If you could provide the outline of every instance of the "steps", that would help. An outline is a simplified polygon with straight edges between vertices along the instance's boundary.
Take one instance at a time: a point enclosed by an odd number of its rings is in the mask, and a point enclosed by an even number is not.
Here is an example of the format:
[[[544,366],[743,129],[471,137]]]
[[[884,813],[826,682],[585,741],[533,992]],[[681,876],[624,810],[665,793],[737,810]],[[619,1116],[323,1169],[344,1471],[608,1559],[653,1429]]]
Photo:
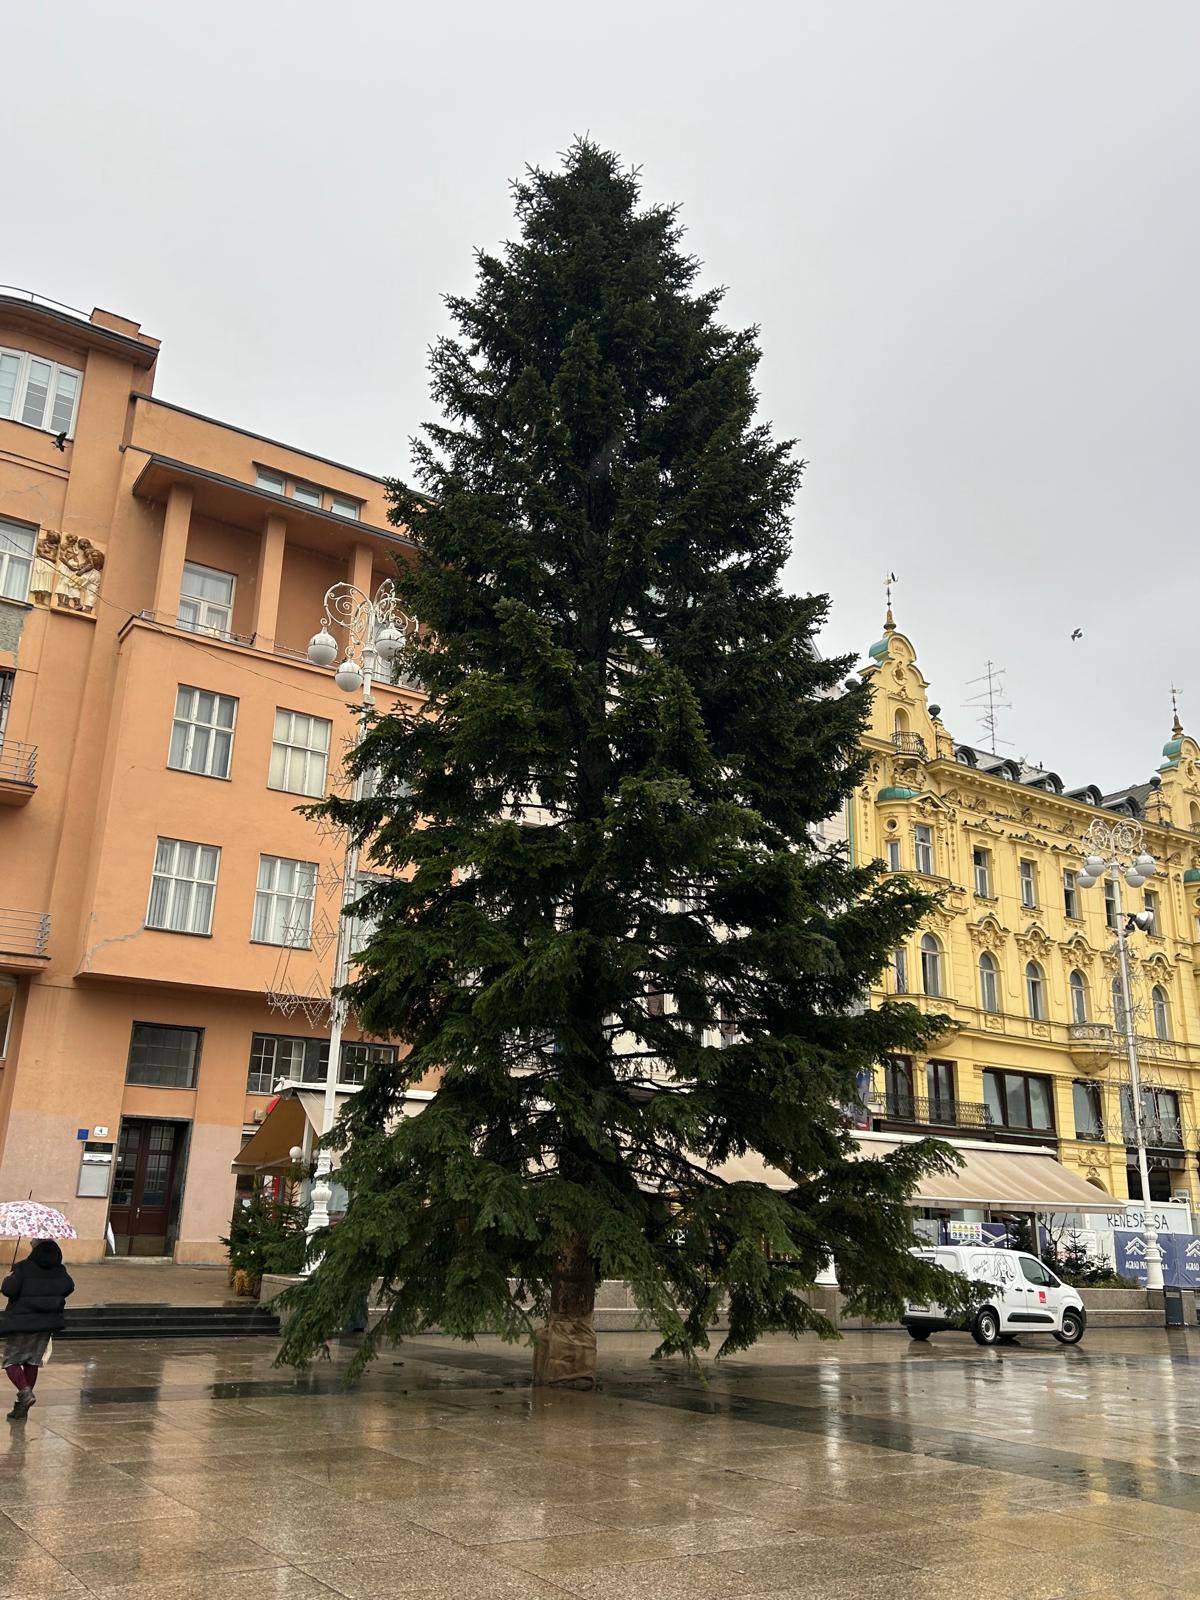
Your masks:
[[[99,1304],[67,1309],[65,1329],[54,1338],[71,1340],[196,1339],[263,1337],[278,1337],[280,1329],[279,1317],[255,1302],[232,1303],[197,1306],[180,1306],[163,1303],[123,1303]]]

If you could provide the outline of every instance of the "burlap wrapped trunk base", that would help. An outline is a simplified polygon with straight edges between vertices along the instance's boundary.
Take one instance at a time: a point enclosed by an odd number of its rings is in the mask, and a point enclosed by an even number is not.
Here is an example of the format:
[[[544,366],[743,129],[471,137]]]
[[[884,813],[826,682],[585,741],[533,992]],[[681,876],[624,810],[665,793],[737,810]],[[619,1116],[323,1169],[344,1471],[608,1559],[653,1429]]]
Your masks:
[[[537,1335],[534,1353],[534,1384],[562,1387],[589,1388],[594,1387],[597,1356],[594,1320],[595,1278],[590,1255],[583,1240],[575,1239],[558,1259],[552,1281],[549,1316]]]

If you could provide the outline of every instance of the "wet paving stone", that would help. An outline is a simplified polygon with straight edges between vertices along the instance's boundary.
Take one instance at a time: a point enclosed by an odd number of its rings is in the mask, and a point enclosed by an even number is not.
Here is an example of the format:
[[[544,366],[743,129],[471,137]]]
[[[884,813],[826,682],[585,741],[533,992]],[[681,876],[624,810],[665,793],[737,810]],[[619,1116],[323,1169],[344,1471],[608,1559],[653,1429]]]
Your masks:
[[[412,1343],[348,1386],[349,1345],[306,1376],[276,1370],[268,1340],[64,1346],[42,1377],[35,1414],[0,1434],[0,1600],[106,1595],[141,1600],[569,1600],[829,1600],[1052,1600],[1196,1594],[1193,1554],[1200,1521],[1200,1335],[1139,1331],[1093,1335],[1071,1351],[1029,1343],[1000,1353],[950,1339],[917,1349],[895,1335],[851,1335],[835,1346],[774,1339],[711,1369],[704,1384],[678,1366],[648,1363],[648,1336],[604,1336],[601,1387],[593,1394],[532,1392],[526,1354],[485,1339],[470,1348],[435,1338]]]

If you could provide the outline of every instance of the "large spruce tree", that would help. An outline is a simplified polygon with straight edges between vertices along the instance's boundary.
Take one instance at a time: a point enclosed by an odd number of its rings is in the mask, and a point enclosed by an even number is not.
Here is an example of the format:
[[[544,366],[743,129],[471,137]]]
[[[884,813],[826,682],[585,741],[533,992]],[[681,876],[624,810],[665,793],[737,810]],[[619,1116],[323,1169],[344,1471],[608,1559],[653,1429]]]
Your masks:
[[[804,1292],[832,1256],[852,1309],[883,1315],[932,1279],[912,1257],[907,1198],[921,1173],[946,1158],[926,1143],[873,1163],[855,1159],[844,1113],[864,1068],[927,1041],[930,1024],[908,1004],[863,1010],[864,992],[929,904],[914,887],[814,842],[813,826],[838,811],[862,776],[866,690],[841,688],[849,662],[820,659],[812,643],[828,601],[781,589],[801,465],[755,414],[756,333],[721,326],[719,290],[702,291],[674,209],[640,204],[638,176],[589,141],[574,144],[557,171],[532,170],[513,187],[520,236],[497,256],[479,255],[475,294],[447,301],[459,334],[435,345],[432,390],[443,416],[417,447],[421,489],[391,484],[392,514],[421,548],[398,582],[424,633],[405,664],[429,693],[424,710],[381,717],[359,756],[379,776],[370,798],[329,805],[394,876],[370,888],[364,906],[379,923],[351,995],[364,1028],[411,1043],[401,1067],[375,1069],[338,1128],[348,1208],[312,1278],[295,1291],[283,1357],[301,1363],[321,1349],[371,1280],[382,1279],[387,1310],[376,1337],[409,1335],[435,1324],[453,1334],[537,1335],[534,1372],[545,1382],[588,1382],[594,1369],[593,1298],[597,1278],[626,1279],[668,1353],[704,1350],[718,1305],[728,1303],[726,1350],[742,1349],[767,1330],[828,1331]],[[788,1178],[790,1188],[723,1178],[721,1166],[752,1151]],[[440,1072],[441,1089],[419,1117],[400,1116],[404,1088]]]

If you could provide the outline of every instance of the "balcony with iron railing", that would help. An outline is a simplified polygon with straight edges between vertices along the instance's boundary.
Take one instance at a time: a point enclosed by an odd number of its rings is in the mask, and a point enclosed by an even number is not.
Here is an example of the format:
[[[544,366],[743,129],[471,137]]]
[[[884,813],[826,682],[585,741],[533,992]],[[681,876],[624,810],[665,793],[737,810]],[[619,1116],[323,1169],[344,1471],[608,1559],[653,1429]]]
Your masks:
[[[50,932],[50,918],[48,913],[36,912],[0,907],[0,971],[17,973],[40,970],[49,959],[48,943]]]
[[[899,753],[913,755],[925,760],[927,754],[927,748],[923,736],[914,732],[897,730],[892,734],[891,743]]]
[[[17,740],[0,737],[0,805],[20,806],[26,804],[36,790],[37,747]]]
[[[954,1097],[946,1096],[931,1099],[892,1092],[871,1092],[865,1096],[865,1105],[872,1115],[884,1121],[925,1128],[991,1130],[996,1126],[985,1103],[961,1101]]]
[[[1143,1137],[1148,1148],[1163,1150],[1183,1150],[1185,1145],[1182,1125],[1180,1119],[1167,1117],[1143,1117],[1142,1124]],[[1131,1116],[1122,1116],[1122,1135],[1127,1148],[1136,1148],[1136,1131]]]

